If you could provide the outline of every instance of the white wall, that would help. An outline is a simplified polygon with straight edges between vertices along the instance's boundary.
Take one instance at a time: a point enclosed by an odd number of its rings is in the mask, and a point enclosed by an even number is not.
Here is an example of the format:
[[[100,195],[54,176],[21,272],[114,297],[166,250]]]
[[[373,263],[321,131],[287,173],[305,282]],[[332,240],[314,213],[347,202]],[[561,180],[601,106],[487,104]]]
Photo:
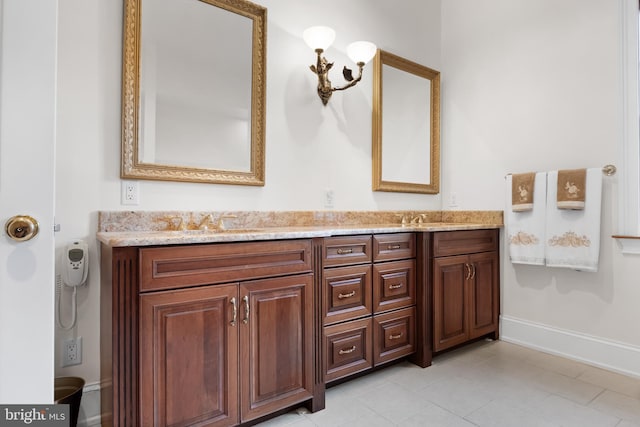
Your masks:
[[[456,193],[460,209],[504,209],[504,177],[507,173],[600,166],[621,163],[618,154],[623,135],[622,108],[622,0],[485,0],[481,1],[448,0],[442,2],[442,183],[445,208],[452,193]],[[637,275],[638,257],[622,255],[611,235],[616,231],[617,207],[617,177],[605,178],[600,271],[594,274],[551,268],[512,265],[505,253],[502,258],[502,315],[507,319],[524,322],[532,330],[547,330],[539,339],[509,330],[510,338],[639,375],[640,336],[638,332],[640,291]],[[553,334],[566,337],[573,335],[602,344],[602,349],[620,344],[636,354],[636,361],[628,366],[612,357],[594,361],[595,356],[545,340]]]
[[[337,42],[325,54],[337,63],[331,77],[336,85],[341,83],[341,65],[350,65],[344,50],[347,44],[358,39],[371,40],[384,49],[436,69],[440,68],[440,0],[411,0],[396,2],[377,0],[302,2],[295,0],[261,0],[268,9],[267,65],[266,186],[257,187],[140,181],[140,210],[323,210],[324,189],[333,188],[337,210],[440,209],[440,196],[385,193],[372,193],[371,188],[371,114],[372,80],[371,68],[366,66],[363,81],[348,91],[336,93],[325,108],[317,96],[315,75],[308,68],[315,60],[315,54],[303,42],[301,34],[306,27],[319,24],[331,25],[337,32]],[[122,2],[97,0],[60,0],[59,93],[57,167],[56,221],[63,229],[55,238],[58,248],[77,237],[86,239],[91,246],[91,267],[89,285],[79,290],[77,334],[83,336],[84,360],[82,365],[69,368],[56,367],[58,375],[80,375],[90,383],[99,379],[99,272],[96,239],[97,211],[131,209],[120,205],[120,182],[119,178]],[[72,334],[57,330],[58,343]]]

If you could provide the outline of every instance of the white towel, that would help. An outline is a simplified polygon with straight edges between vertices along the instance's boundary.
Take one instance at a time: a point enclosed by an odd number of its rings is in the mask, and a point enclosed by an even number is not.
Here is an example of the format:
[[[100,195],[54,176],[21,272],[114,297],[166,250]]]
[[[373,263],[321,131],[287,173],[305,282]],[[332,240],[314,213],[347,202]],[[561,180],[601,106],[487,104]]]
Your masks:
[[[528,211],[516,212],[512,211],[512,175],[507,176],[506,190],[507,194],[507,207],[505,211],[507,218],[507,241],[511,262],[515,264],[545,265],[545,246],[544,242],[545,232],[546,192],[546,173],[540,172],[535,175],[533,202],[533,208]]]
[[[547,173],[547,195],[546,236],[545,240],[546,248],[546,265],[553,267],[563,267],[597,273],[599,256],[602,188],[602,168],[589,168],[587,172],[586,183],[585,206],[583,210],[574,210],[558,209],[556,204],[557,194],[557,171]]]

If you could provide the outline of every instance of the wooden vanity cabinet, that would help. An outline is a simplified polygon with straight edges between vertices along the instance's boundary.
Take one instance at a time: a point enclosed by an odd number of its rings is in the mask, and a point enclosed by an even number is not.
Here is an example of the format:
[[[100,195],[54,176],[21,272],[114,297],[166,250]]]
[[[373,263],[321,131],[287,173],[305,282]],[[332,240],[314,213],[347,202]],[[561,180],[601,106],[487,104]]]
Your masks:
[[[324,378],[327,383],[370,369],[375,366],[412,354],[415,350],[416,286],[415,235],[410,233],[330,237],[324,239],[323,264],[323,339]]]
[[[148,248],[103,248],[103,260],[111,264],[110,273],[103,285],[103,294],[111,294],[103,303],[103,308],[112,310],[113,322],[102,330],[104,342],[102,375],[104,379],[112,379],[113,389],[104,389],[103,412],[112,411],[112,417],[106,416],[103,425],[126,426],[167,426],[176,425],[231,426],[251,421],[297,404],[323,398],[323,386],[315,375],[314,278],[312,271],[312,245],[310,240],[214,244]],[[104,333],[114,338],[107,344]]]
[[[489,334],[496,340],[498,335],[499,301],[499,263],[498,230],[472,230],[468,231],[433,232],[433,282],[433,346],[435,353]]]

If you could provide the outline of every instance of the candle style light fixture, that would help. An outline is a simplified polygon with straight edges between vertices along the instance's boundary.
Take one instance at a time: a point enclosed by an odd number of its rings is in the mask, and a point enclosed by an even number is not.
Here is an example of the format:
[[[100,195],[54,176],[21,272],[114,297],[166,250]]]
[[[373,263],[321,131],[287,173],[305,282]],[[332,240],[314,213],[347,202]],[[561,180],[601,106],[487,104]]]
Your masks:
[[[316,64],[310,66],[311,71],[315,73],[318,77],[317,92],[325,107],[334,91],[340,91],[355,86],[361,79],[364,65],[374,57],[377,49],[375,44],[365,41],[356,41],[347,46],[347,56],[357,64],[359,70],[358,76],[354,78],[352,70],[345,66],[343,69],[343,77],[348,83],[340,87],[333,87],[328,77],[329,70],[333,67],[334,63],[327,60],[322,54],[333,42],[335,38],[335,31],[329,27],[323,26],[316,26],[306,29],[303,33],[303,38],[309,47],[315,50],[317,56],[317,60]]]

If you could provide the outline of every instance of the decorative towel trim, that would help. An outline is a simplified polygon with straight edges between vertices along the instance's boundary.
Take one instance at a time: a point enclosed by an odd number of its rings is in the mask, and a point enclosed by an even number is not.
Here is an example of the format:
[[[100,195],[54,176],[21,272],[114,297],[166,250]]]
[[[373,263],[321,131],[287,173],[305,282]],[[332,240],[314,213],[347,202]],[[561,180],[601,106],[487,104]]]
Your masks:
[[[510,243],[513,245],[524,246],[535,245],[539,243],[539,238],[532,234],[520,231],[514,235],[510,235]]]
[[[560,236],[556,235],[549,239],[548,243],[552,246],[571,247],[591,247],[591,240],[585,235],[580,236],[576,233],[572,231],[568,231]]]
[[[581,210],[585,208],[586,185],[586,169],[577,169],[573,170],[558,170],[557,191],[557,209],[563,209]]]

